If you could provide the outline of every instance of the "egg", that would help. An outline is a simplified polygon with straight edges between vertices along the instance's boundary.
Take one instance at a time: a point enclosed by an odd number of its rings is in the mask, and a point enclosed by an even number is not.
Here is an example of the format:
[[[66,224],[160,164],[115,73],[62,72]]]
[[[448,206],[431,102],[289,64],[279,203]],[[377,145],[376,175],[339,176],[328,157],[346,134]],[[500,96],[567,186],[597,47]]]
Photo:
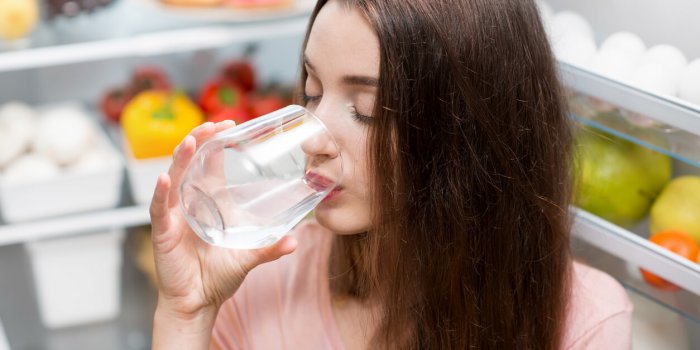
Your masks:
[[[686,57],[680,49],[670,45],[663,44],[654,46],[645,52],[641,59],[640,64],[653,63],[657,63],[669,70],[674,79],[676,79],[686,66],[688,62]]]
[[[603,51],[601,48],[591,60],[588,66],[591,71],[605,77],[619,81],[626,81],[630,76],[635,65],[629,60],[629,56],[626,55],[617,51]]]
[[[590,36],[580,34],[571,34],[562,38],[552,45],[556,58],[567,63],[583,67],[587,65],[595,55],[598,50],[594,41]]]
[[[601,99],[594,97],[588,97],[586,102],[592,109],[594,111],[593,114],[605,113],[609,113],[613,112],[618,111],[618,108],[613,104]]]
[[[633,64],[637,64],[646,50],[646,46],[640,37],[630,32],[621,31],[613,34],[606,38],[601,45],[600,50],[602,52],[614,52],[626,56],[627,61]]]
[[[594,32],[591,26],[585,18],[576,12],[570,11],[562,11],[554,15],[551,22],[550,29],[550,39],[553,44],[557,44],[558,41],[571,35],[581,35],[590,37],[592,40],[594,37]]]
[[[4,167],[14,159],[24,152],[25,147],[23,145],[22,140],[19,136],[8,129],[4,129],[0,128],[0,168]]]
[[[8,102],[0,107],[0,129],[7,130],[13,134],[14,142],[18,143],[17,147],[23,150],[29,147],[32,141],[36,127],[36,114],[33,108],[21,102]]]
[[[42,154],[30,153],[19,158],[10,164],[9,164],[2,177],[3,181],[7,184],[15,184],[38,181],[49,179],[56,176],[60,173],[60,168],[50,159]]]
[[[693,61],[686,66],[680,75],[677,86],[678,96],[680,98],[696,104],[700,107],[700,58]]]
[[[78,109],[71,107],[55,107],[45,112],[41,117],[38,123],[36,137],[33,145],[35,150],[39,153],[43,154],[61,165],[68,165],[77,161],[91,146],[95,138],[95,131],[93,125],[89,119],[90,117],[86,115]]]
[[[675,77],[669,69],[661,63],[653,62],[647,62],[641,64],[634,69],[629,79],[629,83],[633,86],[652,93],[663,95],[676,96],[676,82]]]
[[[115,161],[115,156],[110,152],[106,150],[98,148],[93,148],[82,156],[78,161],[71,165],[69,169],[77,171],[89,173],[98,172],[114,165]]]

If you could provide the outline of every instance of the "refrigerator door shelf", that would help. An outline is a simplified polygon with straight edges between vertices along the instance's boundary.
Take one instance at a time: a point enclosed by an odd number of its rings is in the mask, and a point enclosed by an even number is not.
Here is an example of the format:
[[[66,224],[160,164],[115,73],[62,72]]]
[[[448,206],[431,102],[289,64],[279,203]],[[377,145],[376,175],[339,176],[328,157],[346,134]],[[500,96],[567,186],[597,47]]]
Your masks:
[[[662,291],[649,286],[642,280],[637,267],[618,257],[609,253],[597,246],[580,239],[578,235],[572,239],[572,247],[577,260],[604,271],[617,279],[625,287],[634,306],[632,341],[634,349],[700,349],[700,322],[697,309],[700,305],[700,298],[691,292],[682,289],[674,292]]]
[[[567,99],[571,116],[577,123],[590,128],[597,129],[656,151],[669,156],[692,167],[700,169],[700,107],[673,97],[656,95],[595,74],[577,67],[561,63],[560,72],[567,90]]]
[[[641,223],[633,232],[615,225],[581,209],[573,208],[575,219],[572,231],[573,240],[572,245],[574,253],[578,259],[613,276],[626,287],[650,298],[700,325],[700,265],[676,255],[643,238],[646,223]],[[644,281],[639,271],[641,267],[678,286],[679,290],[672,291],[662,290],[652,286]]]

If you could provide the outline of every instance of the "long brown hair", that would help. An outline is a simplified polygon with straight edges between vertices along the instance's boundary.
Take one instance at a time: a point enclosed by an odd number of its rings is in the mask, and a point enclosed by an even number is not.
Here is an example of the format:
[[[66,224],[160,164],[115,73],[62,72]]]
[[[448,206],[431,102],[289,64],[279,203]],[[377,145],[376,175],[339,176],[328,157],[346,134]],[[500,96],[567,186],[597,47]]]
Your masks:
[[[382,311],[373,340],[373,347],[408,349],[557,349],[562,345],[569,292],[570,253],[569,248],[570,155],[571,135],[553,58],[534,2],[522,0],[344,0],[364,14],[377,33],[380,44],[380,76],[369,140],[373,226],[367,234],[335,237],[331,265],[331,286],[333,293],[363,299],[379,299]],[[312,15],[310,27],[326,0],[319,1]],[[307,74],[302,65],[302,85]]]

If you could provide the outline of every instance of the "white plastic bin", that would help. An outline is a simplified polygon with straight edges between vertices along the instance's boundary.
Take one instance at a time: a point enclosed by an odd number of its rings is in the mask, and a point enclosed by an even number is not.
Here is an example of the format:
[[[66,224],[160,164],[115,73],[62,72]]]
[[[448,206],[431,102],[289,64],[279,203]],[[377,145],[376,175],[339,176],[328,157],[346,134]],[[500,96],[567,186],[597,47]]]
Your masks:
[[[122,254],[121,244],[126,233],[122,230],[111,231],[25,243],[31,262],[41,320],[47,328],[57,328],[111,319],[117,316],[120,310],[120,301]]]
[[[139,204],[150,204],[157,180],[158,176],[163,173],[167,173],[172,162],[172,156],[168,156],[140,159],[135,159],[126,139],[121,130],[112,130],[115,134],[114,138],[120,140],[121,145],[126,161],[127,176],[129,181],[129,186],[133,200]]]
[[[106,209],[115,207],[119,204],[123,179],[124,159],[118,150],[110,141],[106,133],[95,124],[94,129],[97,133],[97,138],[94,147],[103,151],[105,159],[104,165],[98,169],[62,169],[60,173],[50,179],[21,182],[12,182],[4,180],[0,172],[0,213],[6,222],[11,223],[94,210]],[[70,104],[73,108],[82,109],[82,105],[76,104]]]
[[[127,170],[130,186],[132,196],[135,202],[141,204],[150,204],[158,176],[162,173],[166,173],[168,170],[172,161],[172,157],[162,157],[146,159],[133,159],[127,154]]]

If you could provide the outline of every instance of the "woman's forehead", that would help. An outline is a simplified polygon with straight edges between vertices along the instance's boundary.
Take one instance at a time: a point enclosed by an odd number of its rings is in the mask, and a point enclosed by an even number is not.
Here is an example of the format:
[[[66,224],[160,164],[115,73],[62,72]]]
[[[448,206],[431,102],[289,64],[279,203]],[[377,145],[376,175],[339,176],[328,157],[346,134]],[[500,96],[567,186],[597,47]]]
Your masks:
[[[376,33],[362,13],[355,7],[346,5],[339,1],[329,1],[320,11],[312,27],[304,55],[312,65],[317,74],[330,74],[334,72],[339,72],[344,75],[358,75],[375,77],[379,76],[379,43]]]

